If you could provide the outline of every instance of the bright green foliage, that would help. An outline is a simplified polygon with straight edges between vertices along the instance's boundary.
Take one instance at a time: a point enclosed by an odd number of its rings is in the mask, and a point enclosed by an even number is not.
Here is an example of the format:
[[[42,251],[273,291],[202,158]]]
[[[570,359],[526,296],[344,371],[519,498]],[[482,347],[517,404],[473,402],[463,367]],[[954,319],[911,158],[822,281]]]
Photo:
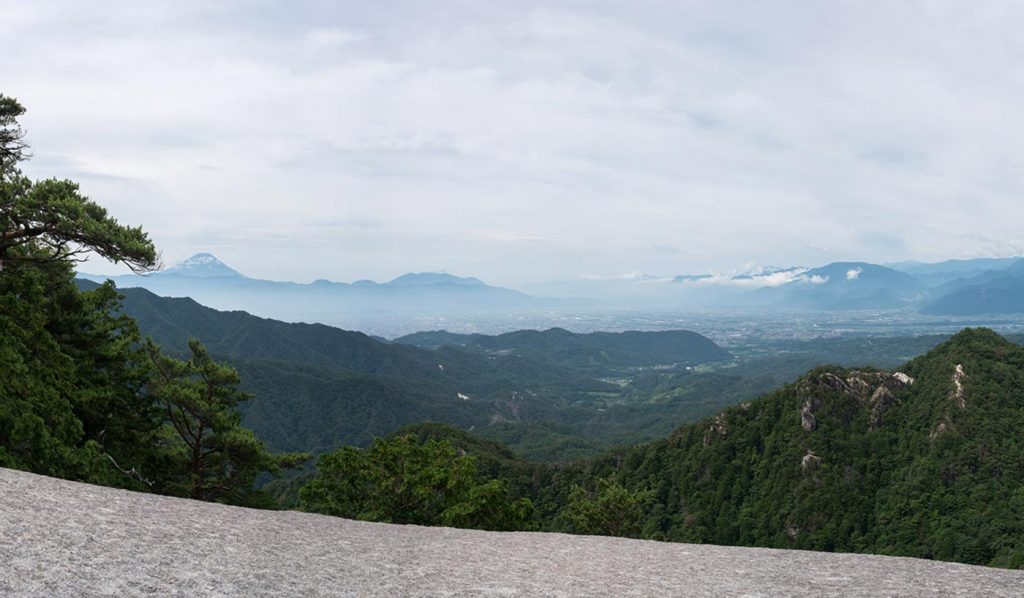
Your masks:
[[[450,442],[433,440],[420,442],[413,434],[386,439],[377,438],[369,449],[346,447],[320,457],[316,475],[300,492],[302,506],[306,510],[356,519],[408,524],[439,525],[498,530],[511,530],[528,528],[533,512],[532,504],[526,498],[514,501],[509,497],[507,483],[499,480],[480,481],[473,458],[459,454]]]
[[[186,362],[162,354],[154,343],[148,340],[145,349],[151,360],[153,373],[149,389],[167,423],[166,443],[171,471],[160,491],[201,500],[225,502],[235,504],[252,504],[260,498],[252,491],[256,477],[263,472],[278,473],[282,467],[294,467],[309,458],[306,454],[275,455],[268,452],[261,441],[249,430],[241,426],[238,405],[252,397],[236,388],[241,380],[234,369],[213,360],[199,341],[193,340],[188,343],[193,356]]]
[[[922,395],[940,400],[922,400],[906,406],[907,425],[900,431],[895,449],[904,457],[894,482],[879,492],[878,540],[872,550],[923,557],[1017,568],[1024,566],[1024,434],[1024,349],[985,329],[967,329],[929,356],[912,361],[907,367],[919,378],[918,389]],[[958,363],[964,370],[962,402],[955,397],[951,375]],[[927,436],[915,431],[928,430]]]
[[[645,515],[646,508],[654,497],[653,492],[646,490],[630,491],[619,483],[606,478],[598,478],[595,492],[588,492],[581,486],[575,485],[569,495],[568,503],[563,512],[563,516],[572,526],[576,533],[595,535],[626,536],[634,536],[638,534]]]

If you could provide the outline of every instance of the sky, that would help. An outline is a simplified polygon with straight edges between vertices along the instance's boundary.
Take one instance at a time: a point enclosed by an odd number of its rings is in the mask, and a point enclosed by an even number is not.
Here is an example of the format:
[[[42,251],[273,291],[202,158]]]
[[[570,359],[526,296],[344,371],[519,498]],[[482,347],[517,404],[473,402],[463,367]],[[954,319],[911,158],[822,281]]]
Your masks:
[[[29,110],[22,120],[35,155],[23,168],[29,176],[70,178],[122,222],[145,227],[169,264],[206,250],[249,276],[281,280],[386,280],[410,271],[443,271],[507,285],[582,278],[740,271],[758,266],[819,265],[837,260],[890,261],[1024,255],[1024,35],[1024,4],[1019,2],[689,1],[365,1],[107,2],[0,0],[0,92],[18,98]],[[118,273],[99,259],[83,265],[85,272]]]

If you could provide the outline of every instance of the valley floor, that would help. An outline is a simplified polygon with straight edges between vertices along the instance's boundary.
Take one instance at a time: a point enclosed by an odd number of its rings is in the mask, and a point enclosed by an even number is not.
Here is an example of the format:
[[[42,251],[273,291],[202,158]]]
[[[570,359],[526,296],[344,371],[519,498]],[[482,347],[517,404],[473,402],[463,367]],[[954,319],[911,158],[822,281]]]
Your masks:
[[[1024,572],[903,558],[663,543],[647,541],[537,533],[500,533],[368,523],[295,512],[259,511],[115,490],[0,468],[0,596],[407,596],[520,596],[880,596],[1020,596],[1024,585]]]

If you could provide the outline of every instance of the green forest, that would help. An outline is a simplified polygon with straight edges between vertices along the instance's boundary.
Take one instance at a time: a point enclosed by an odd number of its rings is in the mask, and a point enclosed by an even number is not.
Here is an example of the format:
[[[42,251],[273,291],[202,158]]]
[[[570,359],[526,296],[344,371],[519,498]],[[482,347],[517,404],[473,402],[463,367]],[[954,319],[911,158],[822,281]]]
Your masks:
[[[680,428],[664,439],[577,462],[555,465],[524,461],[501,446],[438,423],[400,429],[393,442],[412,436],[425,443],[443,440],[476,459],[483,478],[507,481],[512,498],[528,498],[536,512],[531,529],[616,535],[672,541],[900,555],[1013,568],[1024,566],[1024,450],[1019,431],[1024,423],[1024,349],[987,329],[968,329],[897,371],[819,367],[771,394],[728,408],[715,416]],[[319,502],[302,499],[303,509],[320,510]]]
[[[14,98],[0,98],[0,466],[109,486],[251,507],[292,508],[366,520],[502,530],[545,530],[689,542],[899,555],[1016,568],[1024,561],[1024,348],[986,329],[966,329],[950,339],[919,339],[876,354],[876,365],[891,367],[891,355],[925,353],[894,369],[808,365],[814,350],[700,370],[689,367],[685,351],[671,357],[680,367],[666,371],[635,369],[636,362],[659,363],[639,337],[592,337],[552,346],[551,334],[521,353],[494,355],[490,340],[476,338],[434,348],[389,343],[324,326],[295,325],[211,310],[186,299],[172,300],[75,281],[75,264],[88,251],[143,273],[161,267],[158,250],[141,227],[123,225],[66,179],[29,180],[19,168],[29,150],[17,120],[25,110]],[[693,336],[695,349],[721,363],[728,355]],[[489,439],[466,431],[478,427]]]

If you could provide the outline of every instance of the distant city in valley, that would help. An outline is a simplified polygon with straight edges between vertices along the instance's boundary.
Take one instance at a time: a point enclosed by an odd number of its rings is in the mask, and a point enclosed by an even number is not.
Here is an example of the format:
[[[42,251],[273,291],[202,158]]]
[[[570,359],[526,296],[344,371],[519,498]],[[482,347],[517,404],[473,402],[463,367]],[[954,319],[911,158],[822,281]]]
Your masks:
[[[208,253],[200,253],[163,271],[143,276],[125,275],[111,277],[121,288],[142,287],[164,296],[191,297],[205,305],[224,310],[244,310],[256,315],[295,322],[317,322],[391,338],[423,330],[445,329],[454,332],[500,333],[527,328],[560,327],[576,331],[694,329],[725,343],[737,337],[808,338],[846,334],[896,334],[951,333],[966,325],[986,325],[1007,333],[1024,329],[1024,262],[1019,258],[952,260],[936,263],[907,262],[883,265],[860,262],[838,262],[819,267],[763,268],[737,275],[683,274],[666,277],[639,276],[610,279],[581,279],[572,283],[533,284],[522,290],[487,285],[485,277],[465,277],[444,273],[410,273],[385,282],[362,280],[349,283],[319,280],[307,284],[249,278]],[[79,273],[80,277],[99,282],[108,276]]]

